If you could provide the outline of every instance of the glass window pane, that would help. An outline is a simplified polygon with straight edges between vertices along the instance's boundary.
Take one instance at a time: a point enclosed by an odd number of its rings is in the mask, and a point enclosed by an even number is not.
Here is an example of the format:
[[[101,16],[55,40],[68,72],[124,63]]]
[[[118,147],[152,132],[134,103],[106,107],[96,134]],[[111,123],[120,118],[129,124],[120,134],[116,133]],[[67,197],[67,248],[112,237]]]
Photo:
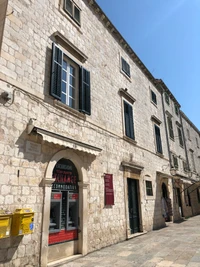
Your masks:
[[[65,0],[65,7],[68,12],[72,15],[72,1],[70,0]]]
[[[61,91],[65,93],[66,93],[66,84],[67,83],[63,82],[62,83]]]
[[[74,7],[74,17],[76,21],[80,23],[80,11],[75,5]]]
[[[67,70],[67,62],[65,61],[63,61],[63,66],[62,66],[64,70]]]
[[[66,81],[67,79],[67,75],[66,71],[63,70],[62,73],[62,80]]]
[[[73,98],[75,98],[75,87],[74,89],[71,85],[69,88],[69,96]]]
[[[62,93],[61,96],[61,102],[66,103],[66,94]]]
[[[71,64],[70,66],[70,74],[74,76],[75,76],[75,69]]]
[[[70,75],[69,82],[69,84],[73,86],[74,88],[75,86],[75,77],[74,77]]]
[[[69,98],[69,106],[73,108],[75,108],[75,100],[71,98]]]

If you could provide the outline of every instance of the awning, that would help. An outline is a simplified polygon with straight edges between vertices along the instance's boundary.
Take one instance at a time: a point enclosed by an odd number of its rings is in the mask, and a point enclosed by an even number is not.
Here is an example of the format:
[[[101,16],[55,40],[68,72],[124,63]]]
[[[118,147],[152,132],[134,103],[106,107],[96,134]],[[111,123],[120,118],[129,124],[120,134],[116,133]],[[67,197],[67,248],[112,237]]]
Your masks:
[[[29,127],[27,130],[28,134],[35,133],[41,134],[43,138],[43,142],[44,141],[51,143],[56,144],[70,148],[80,151],[95,155],[96,156],[103,150],[99,148],[73,139],[60,135],[56,133],[51,132],[41,128],[36,127],[33,125],[32,124],[30,128],[30,124],[27,126]]]

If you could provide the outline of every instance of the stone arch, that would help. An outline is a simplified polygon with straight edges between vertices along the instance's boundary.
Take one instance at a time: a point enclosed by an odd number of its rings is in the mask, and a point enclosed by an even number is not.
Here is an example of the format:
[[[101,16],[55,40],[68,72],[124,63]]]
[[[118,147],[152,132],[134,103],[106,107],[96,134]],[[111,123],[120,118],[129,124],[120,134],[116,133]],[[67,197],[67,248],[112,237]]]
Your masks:
[[[80,209],[79,211],[80,221],[79,238],[78,249],[78,253],[83,255],[87,254],[87,220],[88,208],[87,199],[88,191],[87,193],[88,187],[88,181],[87,172],[83,165],[81,158],[77,155],[75,151],[71,149],[66,149],[58,152],[53,156],[49,162],[43,179],[44,193],[43,212],[42,225],[41,246],[40,263],[41,267],[46,267],[48,263],[48,246],[49,224],[50,211],[51,191],[51,186],[54,181],[52,177],[53,170],[56,164],[59,160],[63,158],[68,159],[73,162],[77,170],[79,178],[79,183],[78,181],[79,189],[79,205]]]

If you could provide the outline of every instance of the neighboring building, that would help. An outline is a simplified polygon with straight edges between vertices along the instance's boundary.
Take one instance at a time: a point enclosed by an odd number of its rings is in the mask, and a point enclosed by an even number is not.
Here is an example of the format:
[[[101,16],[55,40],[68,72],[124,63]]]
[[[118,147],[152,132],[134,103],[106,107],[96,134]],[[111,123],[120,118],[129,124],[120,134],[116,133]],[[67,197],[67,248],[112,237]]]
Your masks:
[[[190,196],[190,202],[187,201],[187,196],[186,198],[186,202],[188,209],[187,213],[188,212],[186,216],[190,216],[194,215],[199,214],[200,204],[200,186],[199,182],[200,178],[200,146],[199,148],[200,140],[200,133],[196,126],[189,120],[185,114],[181,111],[182,123],[183,125],[185,145],[186,146],[187,160],[188,172],[191,179],[197,182],[192,186],[188,187],[187,185],[186,190]]]
[[[34,212],[34,234],[0,239],[0,256],[1,266],[26,266],[52,266],[55,260],[65,260],[68,256],[84,255],[90,252],[145,232],[165,226],[165,222],[174,220],[172,211],[174,200],[173,189],[176,181],[170,173],[172,167],[171,153],[186,160],[184,149],[178,143],[178,127],[174,145],[169,143],[165,129],[165,120],[166,114],[163,110],[163,90],[148,70],[99,7],[94,0],[77,0],[33,1],[9,0],[5,22],[0,62],[0,101],[1,105],[0,132],[0,206],[13,212],[18,208],[32,208]],[[173,124],[182,129],[179,115],[173,119]],[[166,215],[163,209],[164,197],[171,212]],[[166,109],[173,117],[175,111]],[[178,102],[173,98],[174,103],[179,107]],[[184,171],[180,168],[181,176]]]
[[[171,173],[173,173],[174,180],[173,181],[173,191],[174,195],[173,200],[173,220],[176,221],[182,217],[186,217],[194,215],[200,212],[199,195],[199,190],[198,186],[200,186],[199,181],[199,169],[197,172],[196,166],[200,167],[198,160],[199,153],[198,149],[199,139],[199,132],[197,128],[193,125],[180,109],[180,105],[169,90],[162,80],[156,80],[156,84],[160,86],[163,91],[163,104],[166,124],[166,128],[170,158]]]

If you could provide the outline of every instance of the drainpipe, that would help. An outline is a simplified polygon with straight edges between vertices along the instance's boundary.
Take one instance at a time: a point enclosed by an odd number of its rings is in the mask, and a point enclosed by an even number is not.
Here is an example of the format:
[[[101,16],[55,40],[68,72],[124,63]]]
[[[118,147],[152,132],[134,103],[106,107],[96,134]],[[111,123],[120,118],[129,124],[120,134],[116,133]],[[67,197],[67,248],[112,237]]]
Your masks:
[[[168,152],[170,167],[171,169],[172,163],[170,150],[169,141],[167,127],[166,116],[164,102],[163,96],[164,90],[162,87],[162,85],[160,85],[162,89],[162,96],[161,94],[162,98],[162,104],[164,119],[165,130],[167,143]]]
[[[186,141],[185,137],[184,128],[183,129],[182,115],[180,111],[180,119],[182,127],[183,139],[185,152],[186,160],[188,168],[190,169],[188,156],[186,143],[185,139]]]

